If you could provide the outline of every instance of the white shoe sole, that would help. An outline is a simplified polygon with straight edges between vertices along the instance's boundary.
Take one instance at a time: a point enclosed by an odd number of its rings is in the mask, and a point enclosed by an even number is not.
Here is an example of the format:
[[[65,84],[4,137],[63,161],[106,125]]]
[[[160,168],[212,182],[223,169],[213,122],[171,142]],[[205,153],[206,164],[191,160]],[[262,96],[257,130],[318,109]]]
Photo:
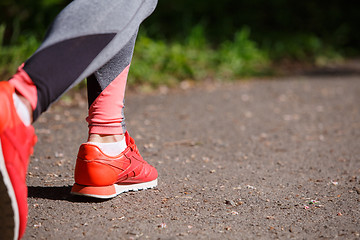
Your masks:
[[[113,198],[122,193],[132,191],[136,191],[148,189],[153,188],[157,186],[157,179],[155,179],[155,180],[147,182],[135,184],[115,184],[111,186],[101,187],[83,186],[76,184],[74,184],[74,186],[71,192],[71,194],[80,196],[93,197],[93,198],[108,199]],[[108,191],[112,192],[110,194],[105,192],[110,192]]]
[[[19,212],[15,193],[9,176],[7,171],[3,154],[2,150],[1,139],[0,141],[0,209],[1,213],[0,218],[0,227],[1,239],[12,239],[17,240],[18,238],[20,224],[19,217]]]

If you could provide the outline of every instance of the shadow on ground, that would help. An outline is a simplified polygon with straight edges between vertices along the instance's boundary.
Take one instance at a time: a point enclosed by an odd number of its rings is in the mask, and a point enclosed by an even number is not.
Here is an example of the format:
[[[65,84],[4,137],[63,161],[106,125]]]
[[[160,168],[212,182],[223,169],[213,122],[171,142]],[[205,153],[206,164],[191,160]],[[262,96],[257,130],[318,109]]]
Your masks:
[[[100,199],[85,197],[72,195],[70,194],[72,186],[68,185],[69,186],[45,186],[47,187],[41,186],[32,186],[28,187],[28,197],[31,198],[37,198],[51,200],[60,200],[72,202],[81,202],[94,203],[98,203],[107,201],[107,199]]]

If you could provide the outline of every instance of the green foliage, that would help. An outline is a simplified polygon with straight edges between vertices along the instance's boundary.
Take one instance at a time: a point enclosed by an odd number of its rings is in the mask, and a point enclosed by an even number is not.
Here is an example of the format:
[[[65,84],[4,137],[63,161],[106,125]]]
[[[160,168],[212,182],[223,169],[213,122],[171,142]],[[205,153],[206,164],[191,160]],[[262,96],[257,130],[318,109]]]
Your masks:
[[[192,30],[188,37],[181,41],[167,42],[150,38],[144,33],[140,32],[136,45],[129,78],[129,85],[147,85],[153,87],[164,85],[172,86],[184,80],[200,81],[207,78],[213,78],[223,80],[232,80],[252,76],[266,75],[271,74],[270,66],[272,61],[285,58],[301,61],[311,61],[317,64],[324,65],[331,59],[340,58],[338,53],[324,45],[320,39],[312,36],[305,35],[287,39],[287,41],[278,41],[272,44],[264,44],[265,47],[261,48],[250,37],[250,30],[247,26],[235,33],[232,41],[226,40],[216,48],[211,46],[204,33],[204,29],[201,25],[197,25]],[[1,45],[5,27],[0,25],[0,74],[3,79],[9,77],[23,61],[27,59],[36,49],[40,43],[34,36],[22,37],[18,39],[18,44],[7,46]]]
[[[5,25],[4,39],[3,44],[9,45],[18,44],[21,42],[21,37],[25,35],[30,35],[40,39],[44,36],[45,30],[47,29],[54,18],[61,10],[64,7],[71,1],[69,0],[23,0],[19,1],[9,0],[0,0],[0,7],[1,11],[0,18],[0,23]]]
[[[357,24],[360,16],[357,11],[359,4],[330,0],[325,4],[318,1],[291,1],[281,0],[271,1],[259,0],[253,1],[237,0],[225,0],[221,1],[209,0],[192,1],[188,0],[175,0],[173,1],[159,1],[156,11],[144,22],[136,44],[129,80],[130,85],[144,84],[155,87],[161,85],[176,85],[179,81],[186,80],[200,81],[207,78],[230,80],[251,76],[271,74],[271,64],[284,59],[321,65],[325,65],[330,61],[341,59],[342,55],[348,54],[357,55],[360,51],[360,37]],[[1,13],[0,17],[0,76],[2,80],[13,74],[17,67],[31,55],[39,45],[47,27],[62,8],[72,0],[24,0],[20,1],[4,0],[0,2]]]
[[[144,22],[144,26],[148,29],[151,37],[163,36],[167,39],[180,39],[188,35],[194,25],[201,24],[205,29],[209,42],[217,44],[232,38],[234,32],[238,31],[244,26],[248,26],[252,31],[252,39],[261,44],[265,38],[276,41],[299,35],[317,36],[325,45],[330,45],[336,49],[346,49],[346,52],[360,52],[360,31],[358,31],[358,27],[360,20],[360,15],[358,11],[360,7],[360,1],[341,1],[337,0],[317,1],[262,0],[256,0],[252,1],[246,0],[199,0],[195,1],[191,0],[174,0],[172,1],[159,1],[157,8],[149,20]]]
[[[184,80],[200,81],[207,78],[223,80],[232,80],[252,76],[266,75],[271,74],[271,63],[280,59],[293,59],[299,61],[310,61],[320,65],[326,64],[330,59],[339,59],[341,55],[326,45],[317,37],[306,35],[300,35],[274,42],[267,42],[261,47],[251,39],[249,27],[244,27],[234,34],[233,40],[227,40],[215,47],[212,46],[206,37],[203,25],[196,25],[183,41],[173,41],[169,42],[148,37],[144,32],[140,32],[136,45],[129,78],[129,85],[147,85],[151,87],[157,87],[161,85],[173,86]],[[18,39],[16,44],[6,46],[2,44],[5,26],[0,24],[0,75],[2,79],[8,78],[22,62],[26,60],[36,49],[41,44],[34,35],[22,35]]]
[[[22,64],[25,60],[31,56],[41,43],[33,35],[27,36],[22,36],[18,39],[19,43],[15,45],[4,46],[2,43],[3,42],[3,38],[5,27],[4,25],[0,25],[0,51],[1,55],[0,60],[0,74],[1,80],[10,77],[16,70],[18,66]]]
[[[328,44],[324,43],[324,41],[318,37],[312,34],[299,34],[291,36],[284,36],[276,40],[271,40],[265,41],[263,45],[263,49],[267,51],[270,56],[272,60],[290,59],[298,61],[307,61],[318,62],[317,59],[322,59],[335,60],[341,58],[341,54]]]
[[[195,26],[190,35],[181,43],[177,42],[165,43],[164,41],[151,39],[144,34],[140,34],[136,46],[129,79],[129,84],[147,84],[152,86],[167,85],[172,85],[183,80],[189,80],[198,81],[208,77],[227,80],[231,80],[248,76],[261,75],[268,72],[269,66],[269,61],[266,54],[257,47],[256,43],[249,39],[250,33],[249,29],[245,28],[235,34],[234,41],[228,41],[221,45],[219,49],[212,49],[205,37],[202,26]]]
[[[222,44],[218,53],[219,69],[220,76],[228,78],[241,77],[247,76],[262,75],[268,72],[269,62],[268,57],[264,51],[259,49],[254,41],[250,40],[250,29],[247,27],[243,27],[240,31],[235,33],[234,41],[227,41]]]

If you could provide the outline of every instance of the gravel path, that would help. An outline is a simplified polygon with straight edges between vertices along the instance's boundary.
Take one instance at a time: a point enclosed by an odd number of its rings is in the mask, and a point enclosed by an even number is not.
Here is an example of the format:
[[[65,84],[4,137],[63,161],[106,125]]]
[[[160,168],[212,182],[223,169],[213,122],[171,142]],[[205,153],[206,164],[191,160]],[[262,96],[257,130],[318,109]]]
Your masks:
[[[36,125],[39,140],[30,164],[28,177],[29,195],[29,219],[25,239],[238,239],[360,239],[360,80],[359,75],[295,77],[273,80],[254,80],[230,84],[210,84],[183,90],[163,90],[158,93],[142,94],[128,93],[126,114],[128,130],[135,139],[144,158],[159,170],[159,186],[155,189],[123,194],[109,201],[95,201],[91,199],[74,197],[69,194],[73,179],[74,165],[78,147],[86,138],[87,126],[84,120],[86,115],[86,100],[76,93],[74,99],[64,98],[39,119]]]

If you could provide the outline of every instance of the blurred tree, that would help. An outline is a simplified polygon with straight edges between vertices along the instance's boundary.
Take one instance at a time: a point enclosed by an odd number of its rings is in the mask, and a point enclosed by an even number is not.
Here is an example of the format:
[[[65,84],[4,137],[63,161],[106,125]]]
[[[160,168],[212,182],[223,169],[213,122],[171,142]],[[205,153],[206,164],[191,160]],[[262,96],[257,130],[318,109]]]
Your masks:
[[[235,32],[241,29],[244,25],[249,27],[252,33],[251,37],[260,43],[268,41],[274,41],[299,34],[311,34],[318,37],[328,43],[337,47],[350,47],[360,49],[360,34],[358,30],[360,1],[346,1],[334,0],[322,1],[318,0],[308,1],[282,0],[196,0],[182,0],[164,1],[160,0],[156,11],[144,24],[146,31],[149,36],[157,38],[182,40],[191,32],[193,27],[200,25],[204,28],[206,36],[214,45],[234,37]],[[0,5],[1,11],[0,24],[6,25],[4,43],[8,44],[17,40],[20,34],[29,33],[34,34],[39,38],[43,36],[46,29],[59,11],[71,1],[67,0],[23,0],[19,1],[9,0],[1,0]]]
[[[45,31],[53,19],[71,0],[38,0],[34,1],[30,0],[23,0],[19,1],[9,0],[1,0],[0,5],[1,12],[0,19],[0,24],[6,27],[3,40],[3,44],[8,44],[13,43],[18,41],[21,35],[36,35],[39,39],[44,35]]]
[[[360,1],[345,1],[335,0],[321,1],[269,0],[254,0],[250,1],[244,0],[200,0],[196,1],[188,0],[182,0],[180,1],[160,1],[157,9],[149,21],[145,22],[148,30],[153,36],[162,36],[167,39],[172,38],[182,38],[191,31],[193,25],[202,24],[205,28],[207,36],[214,42],[221,42],[225,39],[232,38],[235,32],[245,25],[250,27],[253,37],[260,42],[267,39],[280,39],[290,35],[299,34],[313,34],[336,46],[347,47],[351,46],[360,49],[360,34],[358,30],[358,24],[360,21],[360,14],[357,13],[360,8]]]

